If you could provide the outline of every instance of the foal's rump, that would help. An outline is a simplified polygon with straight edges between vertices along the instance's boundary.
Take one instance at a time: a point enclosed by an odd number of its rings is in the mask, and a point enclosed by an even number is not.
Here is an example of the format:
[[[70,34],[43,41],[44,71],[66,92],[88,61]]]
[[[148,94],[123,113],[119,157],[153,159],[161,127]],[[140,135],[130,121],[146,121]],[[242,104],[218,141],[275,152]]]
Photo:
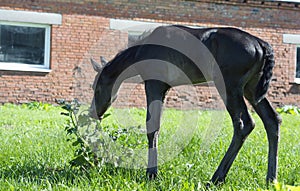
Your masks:
[[[271,80],[273,67],[274,67],[274,55],[272,47],[266,42],[250,34],[235,28],[219,28],[216,32],[211,34],[209,38],[204,42],[212,53],[222,73],[222,77],[224,78],[225,84],[235,85],[244,88],[247,98],[253,103],[258,103],[262,99],[263,99],[267,91]]]

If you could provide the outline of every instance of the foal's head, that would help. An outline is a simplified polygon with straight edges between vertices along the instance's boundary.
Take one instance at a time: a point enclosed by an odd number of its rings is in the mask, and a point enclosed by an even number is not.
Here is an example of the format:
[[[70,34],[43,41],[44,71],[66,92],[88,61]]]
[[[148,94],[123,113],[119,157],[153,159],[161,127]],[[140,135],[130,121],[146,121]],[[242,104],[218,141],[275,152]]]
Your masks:
[[[107,63],[107,61],[102,57],[100,57],[101,61],[101,64],[97,63],[94,59],[91,59],[91,63],[94,69],[97,73],[94,80],[93,85],[92,87],[94,91],[94,95],[90,109],[90,116],[94,118],[99,119],[101,120],[102,116],[107,109],[110,105],[110,98],[111,100],[110,94],[107,90],[107,88],[103,79],[102,80],[103,76],[101,76],[103,68]]]

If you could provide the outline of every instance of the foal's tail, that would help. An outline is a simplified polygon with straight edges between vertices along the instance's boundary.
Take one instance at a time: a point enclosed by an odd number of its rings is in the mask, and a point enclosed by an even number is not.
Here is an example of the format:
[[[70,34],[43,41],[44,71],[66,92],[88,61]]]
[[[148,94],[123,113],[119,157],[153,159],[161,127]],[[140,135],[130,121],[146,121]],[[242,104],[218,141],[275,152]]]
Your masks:
[[[272,48],[268,43],[261,40],[258,41],[261,46],[263,50],[264,56],[264,65],[262,70],[263,73],[256,87],[255,99],[256,103],[260,102],[264,97],[267,92],[272,76],[273,72],[272,72],[275,62],[274,56],[274,52]]]

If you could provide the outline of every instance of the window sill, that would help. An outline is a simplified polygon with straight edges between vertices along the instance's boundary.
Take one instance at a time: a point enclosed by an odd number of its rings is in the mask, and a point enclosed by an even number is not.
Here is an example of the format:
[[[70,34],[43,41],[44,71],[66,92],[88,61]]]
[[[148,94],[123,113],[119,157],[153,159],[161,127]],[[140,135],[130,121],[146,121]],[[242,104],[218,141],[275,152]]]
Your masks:
[[[0,64],[0,70],[13,71],[20,71],[33,72],[50,73],[51,71],[51,69],[43,67],[34,67],[30,65],[14,64],[9,64],[9,66]]]
[[[8,10],[0,9],[0,17],[2,21],[18,22],[33,23],[46,24],[53,25],[61,25],[62,23],[62,16],[61,14],[49,13],[45,13],[26,11],[20,11]]]

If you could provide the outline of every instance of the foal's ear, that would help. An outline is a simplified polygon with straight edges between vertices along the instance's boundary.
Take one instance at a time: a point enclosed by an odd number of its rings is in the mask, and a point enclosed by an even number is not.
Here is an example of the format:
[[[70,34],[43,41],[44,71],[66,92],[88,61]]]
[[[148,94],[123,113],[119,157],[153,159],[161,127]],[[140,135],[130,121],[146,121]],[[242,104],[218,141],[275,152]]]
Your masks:
[[[101,64],[103,66],[107,64],[109,62],[102,56],[100,56]]]
[[[101,72],[102,69],[104,65],[97,63],[92,57],[90,60],[93,67],[96,72]]]

